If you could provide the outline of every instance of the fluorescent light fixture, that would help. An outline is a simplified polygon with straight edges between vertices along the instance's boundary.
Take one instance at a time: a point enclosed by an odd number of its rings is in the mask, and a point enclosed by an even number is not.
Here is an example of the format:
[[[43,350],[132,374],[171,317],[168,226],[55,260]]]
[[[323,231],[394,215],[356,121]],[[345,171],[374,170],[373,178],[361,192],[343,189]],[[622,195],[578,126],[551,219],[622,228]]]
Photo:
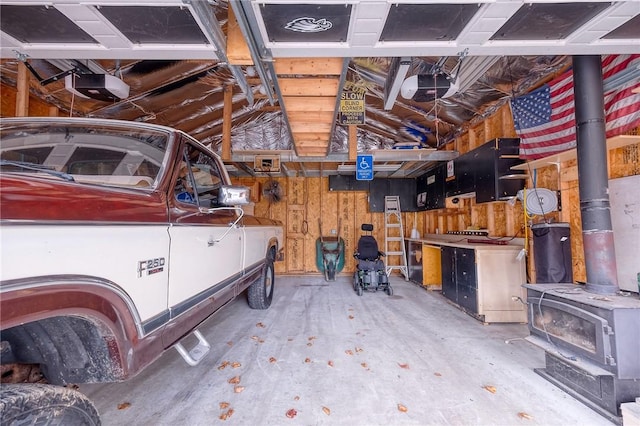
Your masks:
[[[618,88],[634,80],[640,80],[640,63],[635,64],[635,65],[625,69],[615,74],[603,81],[603,88],[605,93]]]
[[[384,104],[384,110],[390,110],[392,109],[401,87],[412,62],[410,57],[394,57],[391,63],[388,76],[385,83]]]
[[[499,56],[468,56],[463,58],[458,71],[455,76],[454,85],[457,86],[457,93],[463,93],[468,89],[488,71],[501,57]]]

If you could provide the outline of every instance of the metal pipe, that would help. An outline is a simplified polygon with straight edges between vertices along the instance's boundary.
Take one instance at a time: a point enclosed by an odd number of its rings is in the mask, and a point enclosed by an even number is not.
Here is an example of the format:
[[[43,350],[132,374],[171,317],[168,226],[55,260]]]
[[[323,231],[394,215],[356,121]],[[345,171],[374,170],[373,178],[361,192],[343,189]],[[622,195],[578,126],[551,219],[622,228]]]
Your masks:
[[[599,294],[614,294],[619,291],[609,199],[605,121],[604,112],[604,98],[601,59],[599,55],[573,56],[574,91],[579,190],[585,263],[587,276],[586,291]]]

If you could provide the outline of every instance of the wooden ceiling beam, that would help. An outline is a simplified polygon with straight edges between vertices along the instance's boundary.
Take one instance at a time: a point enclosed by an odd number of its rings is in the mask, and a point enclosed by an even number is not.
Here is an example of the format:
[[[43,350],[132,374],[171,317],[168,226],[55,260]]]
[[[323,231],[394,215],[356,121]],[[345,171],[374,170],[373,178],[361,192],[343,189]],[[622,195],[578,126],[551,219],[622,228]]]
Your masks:
[[[332,96],[335,98],[337,95],[339,87],[339,78],[326,78],[304,77],[302,78],[279,78],[278,83],[283,96]]]
[[[227,51],[226,53],[229,65],[254,65],[247,42],[246,41],[238,24],[232,7],[228,7],[227,38]]]
[[[342,73],[343,65],[343,58],[276,58],[274,62],[274,67],[277,75],[339,75]]]
[[[296,122],[289,120],[290,128],[292,133],[306,133],[310,132],[315,133],[322,133],[327,132],[327,136],[331,131],[331,123],[321,122]]]
[[[298,97],[283,97],[283,101],[287,112],[292,111],[328,111],[335,112],[336,106],[336,96],[332,96],[322,97],[304,96]]]
[[[291,111],[287,110],[289,120],[292,122],[321,122],[325,123],[327,122],[332,123],[334,119],[334,111],[301,111],[293,110]]]

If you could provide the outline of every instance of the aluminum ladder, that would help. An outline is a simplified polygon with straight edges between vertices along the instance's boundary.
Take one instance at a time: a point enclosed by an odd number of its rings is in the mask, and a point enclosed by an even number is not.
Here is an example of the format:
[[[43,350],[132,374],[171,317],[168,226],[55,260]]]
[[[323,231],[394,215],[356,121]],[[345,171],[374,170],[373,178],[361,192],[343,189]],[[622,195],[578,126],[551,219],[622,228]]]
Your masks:
[[[405,248],[404,235],[400,205],[400,201],[399,196],[385,196],[385,240],[386,268],[386,273],[389,277],[391,271],[396,270],[400,271],[405,277],[405,281],[408,280],[408,276],[407,260]]]

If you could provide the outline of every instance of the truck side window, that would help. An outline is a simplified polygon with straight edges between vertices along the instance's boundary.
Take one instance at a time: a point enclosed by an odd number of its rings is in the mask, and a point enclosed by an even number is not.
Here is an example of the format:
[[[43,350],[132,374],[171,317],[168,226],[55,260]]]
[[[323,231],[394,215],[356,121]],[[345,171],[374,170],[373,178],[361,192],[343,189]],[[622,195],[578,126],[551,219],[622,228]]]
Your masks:
[[[196,204],[200,207],[207,208],[219,207],[220,205],[218,201],[220,189],[223,181],[221,173],[217,162],[215,158],[202,151],[193,145],[187,144],[185,148],[185,157],[183,161],[184,165],[180,167],[176,190],[176,196],[179,201]],[[177,185],[182,185],[179,189]],[[191,189],[186,187],[191,185]],[[183,177],[188,179],[180,179]]]

